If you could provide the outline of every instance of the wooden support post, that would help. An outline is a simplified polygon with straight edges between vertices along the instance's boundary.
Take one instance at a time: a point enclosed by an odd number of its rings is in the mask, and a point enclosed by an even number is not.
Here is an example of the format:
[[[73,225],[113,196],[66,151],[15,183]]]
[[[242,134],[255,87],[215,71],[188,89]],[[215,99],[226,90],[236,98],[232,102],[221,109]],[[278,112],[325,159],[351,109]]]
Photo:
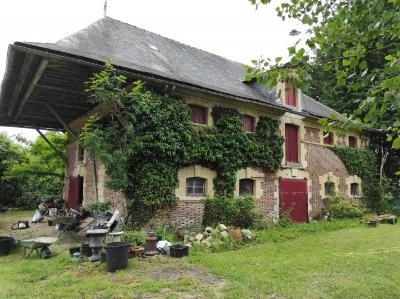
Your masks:
[[[24,95],[21,101],[16,114],[15,119],[17,119],[20,115],[24,107],[35,87],[41,77],[49,62],[49,60],[43,57],[31,81],[28,86]]]
[[[35,128],[36,130],[39,134],[45,141],[53,150],[66,164],[67,162],[67,158],[58,150],[44,134],[37,128]]]
[[[78,139],[76,135],[68,125],[68,124],[63,121],[63,120],[53,108],[48,104],[44,104],[47,108],[54,116],[63,126],[68,133],[76,140]]]

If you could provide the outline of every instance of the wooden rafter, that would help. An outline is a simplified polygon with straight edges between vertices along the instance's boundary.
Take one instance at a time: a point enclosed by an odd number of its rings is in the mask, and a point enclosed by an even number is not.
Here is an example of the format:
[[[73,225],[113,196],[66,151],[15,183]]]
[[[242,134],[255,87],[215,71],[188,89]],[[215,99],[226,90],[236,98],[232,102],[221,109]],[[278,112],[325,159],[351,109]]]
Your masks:
[[[27,76],[31,67],[33,60],[34,56],[28,53],[26,53],[23,61],[23,65],[18,75],[18,77],[17,82],[13,91],[9,105],[8,111],[8,115],[9,117],[12,113],[15,107],[17,100],[19,97],[27,79]]]
[[[62,88],[53,86],[49,86],[41,84],[37,84],[37,88],[50,90],[64,93],[69,94],[73,94],[81,96],[83,96],[85,95],[84,92],[74,90],[70,89]]]
[[[51,142],[40,130],[41,129],[35,128],[36,130],[45,141],[53,150],[66,164],[67,162],[67,158],[54,146]]]
[[[48,104],[44,104],[44,105],[62,125],[67,132],[76,140],[77,140],[77,136],[76,135],[69,126],[59,115],[55,110],[53,107]]]
[[[42,58],[40,63],[31,81],[28,86],[26,91],[22,99],[15,117],[17,120],[24,107],[35,87],[41,77],[49,62],[49,59],[45,58]]]

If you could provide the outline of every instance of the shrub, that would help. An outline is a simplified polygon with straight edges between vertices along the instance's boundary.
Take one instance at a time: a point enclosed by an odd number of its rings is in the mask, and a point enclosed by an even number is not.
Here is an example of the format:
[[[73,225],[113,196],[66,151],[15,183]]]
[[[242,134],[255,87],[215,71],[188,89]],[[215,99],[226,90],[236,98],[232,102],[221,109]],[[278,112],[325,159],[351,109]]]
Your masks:
[[[96,203],[92,203],[88,204],[87,209],[88,211],[96,213],[103,214],[107,212],[108,212],[111,207],[112,203],[110,202],[94,202]]]
[[[205,206],[204,208],[203,225],[208,226],[213,226],[222,223],[229,225],[246,228],[253,225],[257,219],[258,215],[255,211],[255,201],[254,197],[250,196],[233,198],[225,197],[210,197],[206,198],[204,202]]]
[[[132,243],[132,247],[140,246],[144,244],[145,242],[145,240],[143,232],[135,230],[128,230],[127,232],[126,230],[122,236],[122,238],[124,241],[128,241]]]
[[[359,218],[363,216],[364,212],[364,210],[348,199],[346,198],[342,195],[339,194],[334,196],[327,199],[329,207],[328,209],[329,217],[335,219],[342,219]]]

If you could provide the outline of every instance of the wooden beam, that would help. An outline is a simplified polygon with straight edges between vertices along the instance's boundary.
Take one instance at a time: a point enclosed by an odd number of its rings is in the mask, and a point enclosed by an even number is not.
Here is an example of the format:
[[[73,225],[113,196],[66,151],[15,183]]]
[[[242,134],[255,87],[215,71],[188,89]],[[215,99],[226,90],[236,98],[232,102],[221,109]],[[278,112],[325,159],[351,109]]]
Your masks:
[[[76,135],[68,125],[68,124],[64,122],[64,121],[52,107],[48,104],[44,104],[47,108],[55,117],[63,126],[68,133],[76,140],[78,139]]]
[[[37,128],[35,128],[36,130],[45,141],[53,150],[66,164],[67,162],[67,158],[58,150],[44,134]]]
[[[50,103],[46,101],[34,100],[30,100],[29,103],[38,104],[42,104],[40,105],[46,104],[50,104],[53,106],[57,106],[66,108],[79,110],[87,112],[91,110],[91,108],[90,106],[86,107],[84,107],[73,105],[64,104],[56,103]]]
[[[12,113],[15,107],[17,100],[21,93],[22,89],[25,84],[29,70],[32,65],[33,60],[34,56],[28,53],[25,53],[23,64],[23,65],[19,72],[17,81],[12,94],[8,109],[8,115],[9,117]]]
[[[42,58],[40,63],[31,81],[28,86],[24,96],[21,101],[17,112],[15,118],[16,119],[19,117],[23,109],[31,94],[42,75],[47,66],[50,60],[46,58]]]
[[[83,92],[74,90],[65,88],[58,87],[45,85],[41,84],[37,84],[37,88],[44,89],[61,92],[65,94],[74,94],[79,96],[83,96],[86,94]]]

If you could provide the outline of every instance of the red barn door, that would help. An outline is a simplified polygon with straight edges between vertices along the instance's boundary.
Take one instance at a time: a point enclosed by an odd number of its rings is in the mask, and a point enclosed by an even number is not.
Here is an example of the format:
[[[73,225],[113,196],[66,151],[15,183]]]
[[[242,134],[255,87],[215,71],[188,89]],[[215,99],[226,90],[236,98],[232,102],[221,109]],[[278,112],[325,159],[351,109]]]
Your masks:
[[[74,209],[78,208],[78,206],[82,204],[83,196],[83,177],[79,176],[73,177],[75,176],[70,176],[69,183],[68,196],[67,207],[68,209],[72,208]]]
[[[280,178],[280,215],[288,214],[291,219],[295,222],[308,222],[308,205],[307,184],[307,180],[290,179],[286,179]]]

